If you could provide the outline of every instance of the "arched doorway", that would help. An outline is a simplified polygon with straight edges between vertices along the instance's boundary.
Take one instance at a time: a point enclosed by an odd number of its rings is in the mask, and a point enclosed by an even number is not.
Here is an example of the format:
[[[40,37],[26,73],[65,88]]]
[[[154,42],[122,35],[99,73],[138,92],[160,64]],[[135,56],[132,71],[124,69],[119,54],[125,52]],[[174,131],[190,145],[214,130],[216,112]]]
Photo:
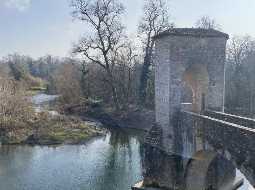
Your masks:
[[[205,64],[193,64],[187,68],[184,73],[182,79],[184,89],[182,92],[182,99],[185,97],[190,97],[189,93],[192,93],[191,106],[191,111],[199,113],[204,109],[205,105],[205,99],[208,93],[209,79],[207,68]]]

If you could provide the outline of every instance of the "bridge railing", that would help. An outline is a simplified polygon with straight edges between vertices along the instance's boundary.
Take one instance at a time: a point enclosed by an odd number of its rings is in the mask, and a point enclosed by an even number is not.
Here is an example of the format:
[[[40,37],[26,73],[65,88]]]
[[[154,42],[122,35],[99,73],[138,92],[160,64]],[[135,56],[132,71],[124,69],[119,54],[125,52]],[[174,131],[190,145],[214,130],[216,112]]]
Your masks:
[[[254,186],[255,182],[255,129],[250,128],[211,117],[190,112],[185,112],[185,111],[181,113],[181,127],[183,131],[192,129],[193,133],[197,136],[201,138],[204,143],[207,143],[217,151],[228,155],[228,159],[232,160],[236,167],[240,169],[252,183]],[[194,136],[193,139],[197,139]]]
[[[238,135],[234,138],[240,137],[238,138],[245,139],[246,140],[246,144],[247,146],[252,143],[253,145],[255,142],[255,129],[254,129],[240,125],[222,120],[205,115],[201,115],[196,113],[184,111],[182,112],[181,113],[181,119],[182,125],[185,124],[187,125],[187,122],[184,122],[188,119],[189,122],[192,122],[193,128],[196,128],[202,131],[203,131],[203,135],[207,135],[212,136],[219,137],[228,141],[233,140],[234,136],[232,135]],[[235,141],[239,141],[240,139],[235,139]],[[184,127],[191,127],[189,126],[181,126]],[[254,149],[252,150],[255,150],[255,146],[253,147]]]
[[[221,120],[228,122],[233,123],[244,126],[250,128],[255,129],[255,119],[244,117],[236,115],[220,112],[213,111],[209,110],[207,110],[203,113],[207,116]]]

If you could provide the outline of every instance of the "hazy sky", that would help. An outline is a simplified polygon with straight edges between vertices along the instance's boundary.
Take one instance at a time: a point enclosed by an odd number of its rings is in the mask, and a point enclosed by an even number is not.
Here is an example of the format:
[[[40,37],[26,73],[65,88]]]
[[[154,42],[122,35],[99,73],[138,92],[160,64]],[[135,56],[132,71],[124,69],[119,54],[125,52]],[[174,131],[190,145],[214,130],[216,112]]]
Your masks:
[[[58,56],[68,56],[73,43],[77,41],[82,34],[86,32],[86,26],[72,20],[70,14],[72,10],[69,6],[71,0],[0,0],[0,57],[15,52],[22,54],[30,55],[34,57],[42,56],[46,54],[50,54]],[[236,34],[241,35],[249,34],[255,37],[255,26],[254,22],[255,16],[255,0],[170,0],[168,2],[172,19],[175,23],[177,27],[192,27],[198,18],[205,15],[215,18],[218,23],[221,24],[223,31],[232,35]],[[142,14],[143,0],[123,0],[126,7],[125,23],[129,33],[135,33],[138,21]]]

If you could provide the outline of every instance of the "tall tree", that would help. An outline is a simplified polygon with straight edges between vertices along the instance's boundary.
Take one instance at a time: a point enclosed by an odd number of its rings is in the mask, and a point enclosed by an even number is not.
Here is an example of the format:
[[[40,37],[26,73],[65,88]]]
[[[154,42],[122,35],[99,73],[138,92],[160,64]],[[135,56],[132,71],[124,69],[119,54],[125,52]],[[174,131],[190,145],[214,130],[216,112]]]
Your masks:
[[[228,44],[227,53],[227,57],[226,88],[226,102],[229,109],[235,110],[237,108],[242,112],[237,114],[247,113],[253,114],[255,94],[254,93],[255,86],[254,85],[254,72],[255,66],[254,68],[255,54],[255,41],[249,36],[234,36]]]
[[[116,67],[115,78],[116,76],[118,87],[118,92],[121,104],[123,109],[129,108],[128,107],[129,103],[133,101],[136,96],[134,89],[134,85],[136,81],[133,77],[134,71],[134,66],[137,61],[138,57],[135,46],[133,45],[131,41],[126,41],[125,44],[120,50],[116,56],[116,59],[118,59],[118,67]]]
[[[85,36],[80,40],[79,44],[75,47],[74,51],[83,54],[87,60],[93,63],[98,65],[103,68],[106,73],[106,80],[111,89],[114,103],[116,110],[120,108],[117,91],[114,79],[113,73],[113,69],[116,63],[115,56],[118,49],[122,46],[121,42],[124,35],[124,28],[121,22],[121,17],[124,12],[124,8],[122,4],[116,0],[73,0],[71,5],[74,9],[73,14],[74,17],[89,25],[91,31],[91,35]]]
[[[195,24],[196,27],[199,28],[208,29],[212,29],[221,30],[221,28],[219,24],[217,23],[215,19],[211,18],[208,16],[202,16],[200,19],[199,18]]]
[[[20,80],[25,78],[28,74],[28,67],[27,63],[30,58],[25,56],[21,56],[21,55],[14,53],[16,54],[9,55],[5,58],[7,63],[8,63],[10,70],[11,73],[10,73],[15,79],[16,80]]]
[[[152,63],[152,59],[154,44],[155,42],[153,36],[154,36],[166,30],[170,29],[170,28],[174,25],[169,22],[169,18],[168,9],[164,0],[145,0],[144,11],[143,16],[140,22],[138,29],[138,31],[142,40],[144,49],[144,59],[141,73],[140,82],[139,94],[140,104],[144,106],[146,99],[148,80],[150,71],[150,67]]]
[[[85,63],[84,60],[81,64],[81,69],[80,67],[81,75],[80,84],[81,82],[81,89],[84,97],[85,96],[87,98],[91,97],[90,96],[90,81],[86,80],[87,78],[88,73],[89,75],[89,69],[87,69],[86,61]]]
[[[238,36],[234,36],[230,41],[228,45],[227,51],[228,61],[232,62],[235,66],[239,67],[240,66],[244,63],[244,61],[249,54],[252,50],[253,44],[254,43],[251,37],[249,36],[244,36],[242,37]]]

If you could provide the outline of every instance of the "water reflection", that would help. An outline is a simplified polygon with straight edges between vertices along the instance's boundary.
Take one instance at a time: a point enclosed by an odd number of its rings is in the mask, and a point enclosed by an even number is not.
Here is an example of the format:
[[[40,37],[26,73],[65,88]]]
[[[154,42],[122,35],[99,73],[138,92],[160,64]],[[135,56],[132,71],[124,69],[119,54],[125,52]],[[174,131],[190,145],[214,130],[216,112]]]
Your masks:
[[[115,131],[117,132],[110,133],[105,137],[94,140],[85,145],[73,146],[48,147],[10,146],[2,146],[0,149],[0,189],[17,190],[50,190],[54,189],[71,190],[129,190],[131,185],[141,179],[141,175],[139,141],[137,136],[129,132]]]
[[[143,167],[145,168],[143,184],[143,187],[159,187],[169,189],[194,190],[253,190],[253,189],[249,182],[241,172],[237,170],[233,163],[221,155],[216,152],[212,151],[200,151],[192,158],[185,157],[179,156],[175,154],[169,154],[162,150],[152,146],[145,144],[144,148],[143,163]]]

